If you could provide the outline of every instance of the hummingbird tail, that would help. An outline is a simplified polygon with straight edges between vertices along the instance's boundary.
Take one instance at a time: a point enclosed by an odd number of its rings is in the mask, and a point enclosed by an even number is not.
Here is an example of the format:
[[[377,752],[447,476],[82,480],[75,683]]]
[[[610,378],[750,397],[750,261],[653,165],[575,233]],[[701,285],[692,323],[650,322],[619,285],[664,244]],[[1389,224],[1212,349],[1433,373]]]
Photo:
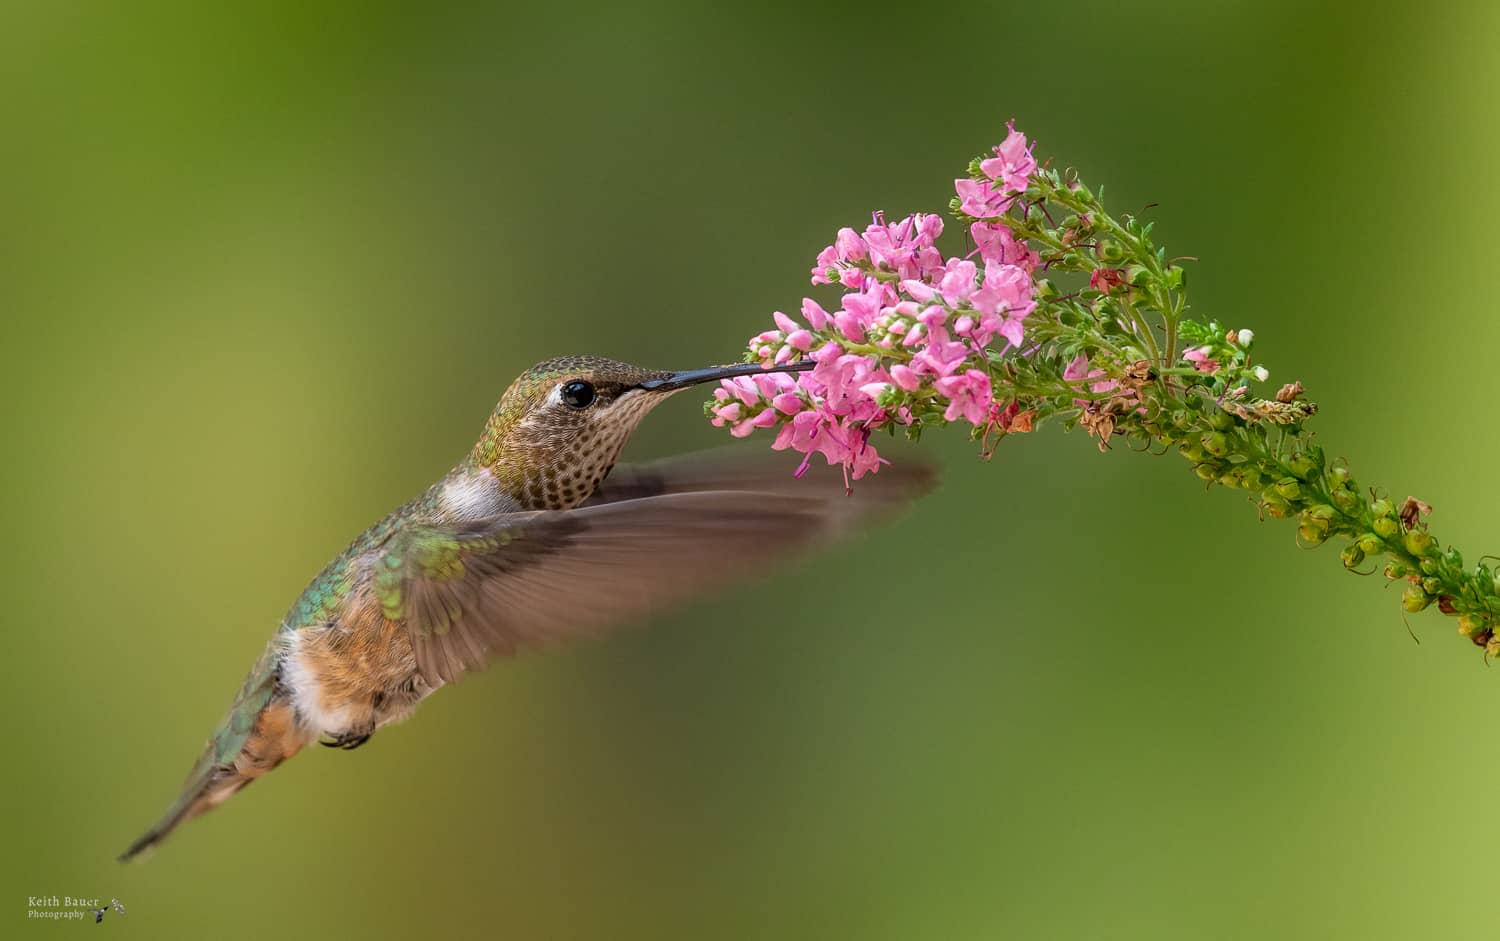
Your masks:
[[[289,696],[276,683],[275,663],[264,657],[243,688],[225,721],[213,735],[186,780],[182,792],[160,820],[118,857],[121,862],[130,862],[165,839],[179,825],[210,810],[299,751],[313,737],[300,728]]]

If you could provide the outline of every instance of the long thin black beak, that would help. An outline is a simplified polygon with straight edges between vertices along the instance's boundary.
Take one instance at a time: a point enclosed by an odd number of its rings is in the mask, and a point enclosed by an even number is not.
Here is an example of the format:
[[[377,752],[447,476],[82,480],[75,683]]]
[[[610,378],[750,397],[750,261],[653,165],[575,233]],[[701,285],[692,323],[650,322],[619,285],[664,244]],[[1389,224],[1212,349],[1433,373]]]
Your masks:
[[[751,363],[728,366],[718,366],[701,369],[676,372],[664,378],[642,381],[638,387],[649,391],[672,391],[711,381],[770,372],[800,372],[812,369],[816,364],[808,359],[797,362],[768,368],[759,364]]]

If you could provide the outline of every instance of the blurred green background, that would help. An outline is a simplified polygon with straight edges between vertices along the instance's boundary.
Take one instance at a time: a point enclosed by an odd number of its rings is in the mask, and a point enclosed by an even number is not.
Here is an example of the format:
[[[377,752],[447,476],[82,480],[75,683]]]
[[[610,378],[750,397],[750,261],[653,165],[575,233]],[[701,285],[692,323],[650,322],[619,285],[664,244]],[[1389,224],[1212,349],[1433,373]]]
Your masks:
[[[1395,592],[1342,573],[1335,550],[1298,551],[1290,524],[1260,523],[1240,493],[1206,492],[1185,467],[1054,431],[1008,442],[987,466],[958,432],[923,443],[948,464],[946,486],[909,517],[852,545],[618,637],[507,664],[431,699],[416,717],[352,755],[313,749],[132,868],[112,858],[160,812],[291,599],[352,535],[435,478],[464,451],[509,379],[544,356],[585,351],[674,368],[725,360],[805,292],[810,259],[840,225],[946,205],[953,176],[1015,116],[1043,153],[1075,165],[1121,209],[1148,205],[1169,252],[1202,257],[1191,271],[1196,311],[1255,331],[1276,380],[1301,377],[1321,406],[1320,439],[1366,482],[1431,501],[1436,534],[1475,555],[1500,548],[1494,481],[1496,185],[1499,12],[1490,4],[1150,3],[974,4],[945,9],[917,4],[533,5],[480,12],[437,4],[11,5],[0,22],[4,478],[8,668],[0,703],[10,720],[1,935],[55,929],[24,919],[27,894],[117,895],[130,909],[106,930],[141,937],[473,936],[619,938],[1482,938],[1496,933],[1489,881],[1500,847],[1491,789],[1500,765],[1492,729],[1500,677],[1435,613],[1402,624]],[[656,413],[630,449],[646,457],[723,443],[687,396]]]

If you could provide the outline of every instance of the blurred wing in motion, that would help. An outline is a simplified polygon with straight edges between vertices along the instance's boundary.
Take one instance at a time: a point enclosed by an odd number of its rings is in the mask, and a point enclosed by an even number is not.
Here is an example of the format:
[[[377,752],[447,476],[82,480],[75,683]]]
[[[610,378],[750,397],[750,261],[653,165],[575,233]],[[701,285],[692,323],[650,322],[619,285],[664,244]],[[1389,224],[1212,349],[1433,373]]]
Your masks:
[[[859,482],[851,497],[834,475],[819,474],[817,479],[794,479],[785,462],[735,462],[699,457],[619,469],[588,504],[571,511],[504,514],[455,531],[418,526],[393,538],[370,560],[387,617],[404,619],[420,673],[433,685],[454,681],[464,673],[523,648],[615,627],[733,580],[759,575],[788,553],[838,535],[859,519],[899,510],[934,486],[932,468],[915,464],[888,468]]]

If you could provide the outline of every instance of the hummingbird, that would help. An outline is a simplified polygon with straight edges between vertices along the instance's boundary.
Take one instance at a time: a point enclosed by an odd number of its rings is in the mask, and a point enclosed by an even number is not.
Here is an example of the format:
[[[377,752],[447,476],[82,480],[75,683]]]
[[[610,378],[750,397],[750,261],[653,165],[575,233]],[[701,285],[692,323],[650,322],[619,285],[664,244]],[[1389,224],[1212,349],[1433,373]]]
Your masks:
[[[681,371],[650,370],[599,357],[571,356],[547,360],[526,371],[507,388],[469,453],[420,497],[398,508],[360,535],[316,576],[288,611],[163,817],[119,857],[126,862],[164,840],[177,826],[213,808],[314,741],[346,751],[364,745],[379,728],[408,718],[424,697],[497,659],[544,644],[610,629],[768,564],[788,551],[836,534],[874,511],[899,509],[932,487],[933,472],[921,463],[885,469],[847,496],[843,488],[819,487],[763,462],[694,456],[615,468],[621,450],[647,413],[674,393],[699,384],[767,371],[759,363]],[[804,361],[772,368],[786,373],[812,368]]]

